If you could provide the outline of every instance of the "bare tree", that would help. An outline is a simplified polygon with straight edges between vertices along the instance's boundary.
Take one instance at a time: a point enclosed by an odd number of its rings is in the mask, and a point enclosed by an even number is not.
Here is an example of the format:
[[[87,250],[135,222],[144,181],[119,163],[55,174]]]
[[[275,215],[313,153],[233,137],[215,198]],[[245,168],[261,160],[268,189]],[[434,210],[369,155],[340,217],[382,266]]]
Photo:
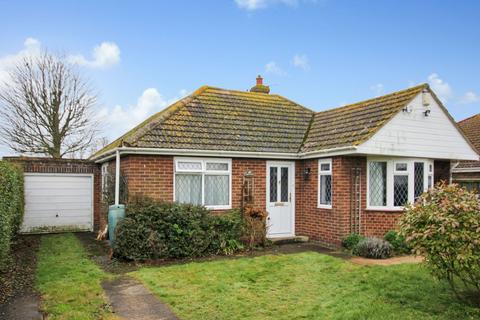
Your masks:
[[[17,152],[21,153],[49,155],[54,158],[60,158],[81,153],[88,149],[96,134],[97,124],[91,112],[97,98],[88,84],[70,64],[63,58],[45,52],[40,56],[23,58],[9,73],[9,78],[0,88],[0,139],[12,149]]]

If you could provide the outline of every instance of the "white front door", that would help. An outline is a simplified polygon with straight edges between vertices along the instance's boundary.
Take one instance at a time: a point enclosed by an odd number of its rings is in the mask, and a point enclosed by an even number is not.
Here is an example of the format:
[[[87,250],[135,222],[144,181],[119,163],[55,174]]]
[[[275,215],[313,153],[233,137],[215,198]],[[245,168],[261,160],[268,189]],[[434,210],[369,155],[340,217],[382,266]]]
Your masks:
[[[266,187],[267,193],[266,197],[268,217],[267,224],[267,233],[269,238],[282,237],[290,237],[295,235],[294,226],[294,167],[294,162],[272,161],[267,161],[267,172]]]

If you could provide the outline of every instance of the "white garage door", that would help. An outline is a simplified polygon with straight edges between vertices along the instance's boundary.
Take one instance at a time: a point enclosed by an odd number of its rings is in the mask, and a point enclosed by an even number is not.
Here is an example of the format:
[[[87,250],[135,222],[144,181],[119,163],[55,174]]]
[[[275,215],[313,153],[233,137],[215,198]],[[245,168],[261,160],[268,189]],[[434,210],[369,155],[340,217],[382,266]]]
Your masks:
[[[68,231],[92,230],[93,204],[93,175],[65,174],[31,174],[25,173],[25,213],[22,228],[22,232],[45,232]]]

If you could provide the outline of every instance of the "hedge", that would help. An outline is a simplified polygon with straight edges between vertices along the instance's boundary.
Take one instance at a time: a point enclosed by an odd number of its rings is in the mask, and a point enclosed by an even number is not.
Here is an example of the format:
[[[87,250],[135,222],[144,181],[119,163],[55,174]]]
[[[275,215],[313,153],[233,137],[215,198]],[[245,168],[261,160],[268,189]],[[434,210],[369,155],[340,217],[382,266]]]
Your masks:
[[[0,269],[4,266],[9,257],[10,247],[13,239],[19,230],[23,218],[24,204],[24,188],[23,173],[21,169],[14,164],[4,161],[0,161]]]
[[[227,214],[219,215],[213,215],[205,207],[186,204],[159,202],[146,198],[141,198],[127,204],[126,213],[126,218],[119,223],[116,229],[116,241],[113,249],[116,256],[122,258],[134,260],[197,257],[213,254],[231,254],[243,247],[240,239],[244,230],[244,222],[238,210],[233,210]]]

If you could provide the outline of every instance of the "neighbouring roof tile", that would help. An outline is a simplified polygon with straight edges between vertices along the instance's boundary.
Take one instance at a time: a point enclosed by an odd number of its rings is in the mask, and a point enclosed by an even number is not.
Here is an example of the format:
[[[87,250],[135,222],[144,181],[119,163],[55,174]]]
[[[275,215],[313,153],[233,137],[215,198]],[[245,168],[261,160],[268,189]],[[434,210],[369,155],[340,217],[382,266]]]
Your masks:
[[[477,150],[480,150],[480,114],[478,114],[458,122],[458,125],[465,135],[470,141]],[[459,169],[476,168],[480,168],[480,161],[460,161],[460,163],[454,168]]]

